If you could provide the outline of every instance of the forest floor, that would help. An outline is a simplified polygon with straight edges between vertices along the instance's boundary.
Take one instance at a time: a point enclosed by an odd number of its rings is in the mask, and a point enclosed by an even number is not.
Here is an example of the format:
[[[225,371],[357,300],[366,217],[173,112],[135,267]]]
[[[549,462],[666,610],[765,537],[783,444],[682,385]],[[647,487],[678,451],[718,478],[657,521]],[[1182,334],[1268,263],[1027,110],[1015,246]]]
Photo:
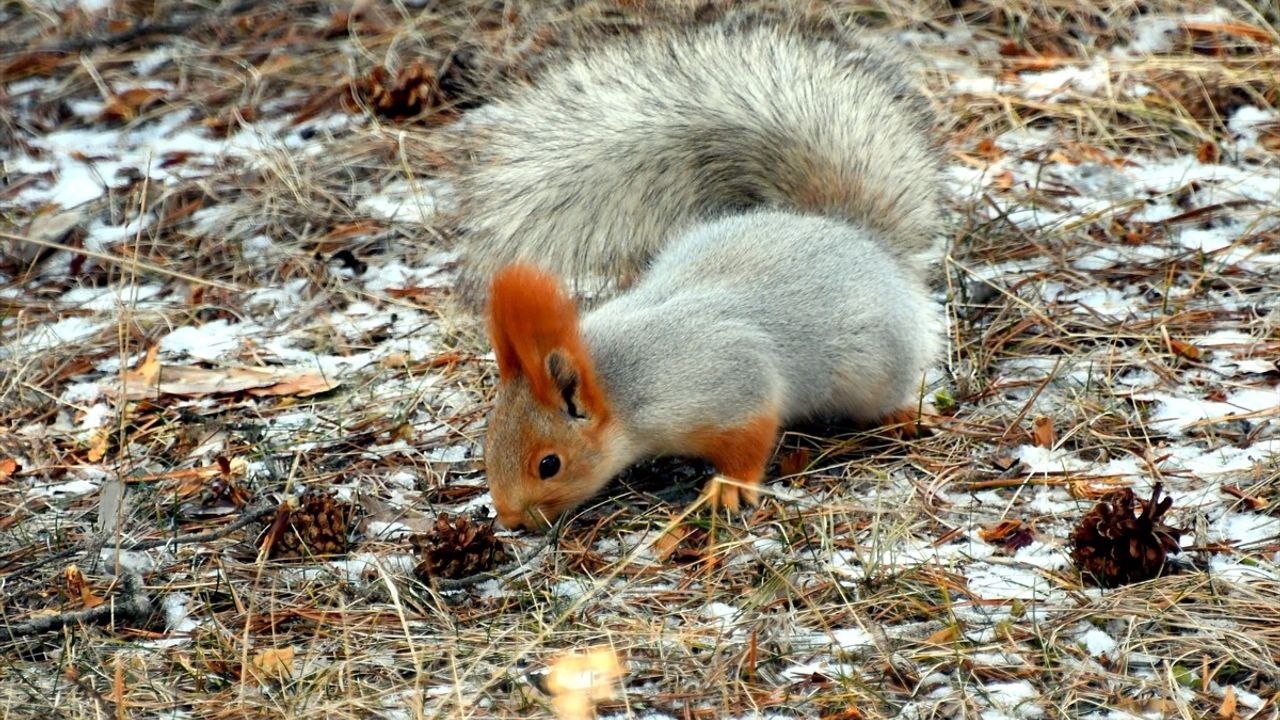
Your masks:
[[[575,701],[609,718],[1280,718],[1280,38],[1276,8],[1265,2],[916,2],[804,3],[811,12],[874,28],[919,60],[945,145],[953,232],[939,258],[937,292],[949,318],[947,354],[923,390],[940,415],[923,437],[812,427],[782,437],[761,508],[729,518],[690,508],[702,478],[698,466],[670,460],[638,467],[546,544],[527,534],[496,534],[512,561],[460,585],[414,571],[422,557],[480,570],[488,504],[480,445],[496,372],[481,325],[449,302],[454,266],[448,184],[426,141],[504,84],[537,74],[538,59],[587,35],[716,20],[730,6],[776,11],[782,0],[391,3],[14,0],[0,8],[0,717],[575,718]],[[1173,502],[1165,521],[1185,531],[1166,575],[1105,590],[1092,586],[1071,561],[1071,533],[1098,501],[1125,487],[1145,501],[1158,482]],[[298,550],[303,517],[329,543]],[[288,523],[277,508],[311,490]]]

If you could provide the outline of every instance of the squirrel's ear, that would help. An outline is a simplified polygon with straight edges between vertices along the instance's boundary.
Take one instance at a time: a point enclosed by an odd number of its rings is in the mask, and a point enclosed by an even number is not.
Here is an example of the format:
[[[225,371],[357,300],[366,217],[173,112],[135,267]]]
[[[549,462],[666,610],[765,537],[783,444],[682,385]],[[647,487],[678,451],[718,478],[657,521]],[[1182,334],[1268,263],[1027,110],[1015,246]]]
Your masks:
[[[547,371],[557,389],[561,402],[561,409],[568,416],[575,419],[586,419],[588,410],[585,406],[579,392],[581,385],[581,375],[566,354],[560,350],[554,350],[547,357]]]
[[[506,381],[521,377],[527,380],[536,399],[547,407],[564,407],[567,398],[571,399],[577,416],[603,415],[607,409],[595,379],[593,365],[580,336],[576,306],[559,282],[549,274],[526,264],[514,264],[504,268],[495,275],[489,298],[490,333],[498,363],[500,379]]]

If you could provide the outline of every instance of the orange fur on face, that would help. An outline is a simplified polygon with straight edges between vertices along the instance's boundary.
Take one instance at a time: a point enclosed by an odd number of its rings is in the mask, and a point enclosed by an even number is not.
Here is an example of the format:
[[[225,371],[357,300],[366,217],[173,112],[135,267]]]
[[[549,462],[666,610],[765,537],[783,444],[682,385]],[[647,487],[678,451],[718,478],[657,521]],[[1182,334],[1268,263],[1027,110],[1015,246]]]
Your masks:
[[[498,363],[500,379],[504,381],[523,376],[528,381],[531,391],[540,404],[549,407],[559,407],[558,388],[547,367],[547,357],[554,351],[562,351],[576,369],[579,377],[578,393],[585,407],[597,416],[606,414],[607,407],[595,376],[593,365],[581,339],[576,306],[555,277],[530,265],[517,263],[505,267],[496,274],[491,289],[489,305],[490,332]]]

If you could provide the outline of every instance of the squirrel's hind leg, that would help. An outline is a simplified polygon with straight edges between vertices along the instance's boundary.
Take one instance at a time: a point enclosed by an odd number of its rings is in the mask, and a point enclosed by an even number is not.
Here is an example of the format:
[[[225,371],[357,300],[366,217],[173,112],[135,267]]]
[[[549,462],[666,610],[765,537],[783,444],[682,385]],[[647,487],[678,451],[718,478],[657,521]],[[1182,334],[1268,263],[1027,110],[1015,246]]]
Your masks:
[[[693,435],[693,453],[710,461],[718,473],[708,481],[704,494],[713,508],[723,508],[733,511],[744,505],[756,505],[759,500],[759,488],[775,443],[779,422],[776,412],[770,411],[757,416],[744,424],[733,428],[703,430]]]

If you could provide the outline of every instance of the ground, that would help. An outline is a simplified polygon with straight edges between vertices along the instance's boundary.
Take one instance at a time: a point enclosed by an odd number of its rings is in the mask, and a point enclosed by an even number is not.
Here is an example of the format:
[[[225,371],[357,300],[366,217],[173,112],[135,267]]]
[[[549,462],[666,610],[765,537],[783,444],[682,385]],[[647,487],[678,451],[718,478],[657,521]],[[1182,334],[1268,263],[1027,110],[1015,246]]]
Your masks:
[[[688,509],[700,468],[676,461],[639,468],[544,547],[534,536],[498,533],[516,560],[460,585],[417,576],[411,534],[432,529],[440,514],[488,516],[480,442],[496,372],[480,325],[449,302],[455,262],[445,161],[428,150],[433,133],[580,37],[668,23],[715,22],[729,2],[382,3],[17,0],[0,5],[0,308],[0,614],[0,717],[571,717],[588,707],[608,718],[1274,718],[1280,715],[1280,371],[1280,97],[1280,17],[1270,3],[914,2],[803,3],[808,12],[875,28],[921,62],[920,79],[939,111],[953,230],[937,260],[937,296],[949,308],[948,352],[921,392],[938,413],[922,437],[851,428],[804,428],[783,436],[760,509],[728,518]],[[1107,491],[1128,486],[1144,499],[1159,482],[1174,501],[1167,521],[1186,531],[1168,574],[1118,588],[1096,589],[1070,561],[1070,532]],[[326,522],[353,508],[346,555],[289,557],[262,549],[280,502],[307,489],[333,493]],[[596,677],[599,698],[572,688]]]

